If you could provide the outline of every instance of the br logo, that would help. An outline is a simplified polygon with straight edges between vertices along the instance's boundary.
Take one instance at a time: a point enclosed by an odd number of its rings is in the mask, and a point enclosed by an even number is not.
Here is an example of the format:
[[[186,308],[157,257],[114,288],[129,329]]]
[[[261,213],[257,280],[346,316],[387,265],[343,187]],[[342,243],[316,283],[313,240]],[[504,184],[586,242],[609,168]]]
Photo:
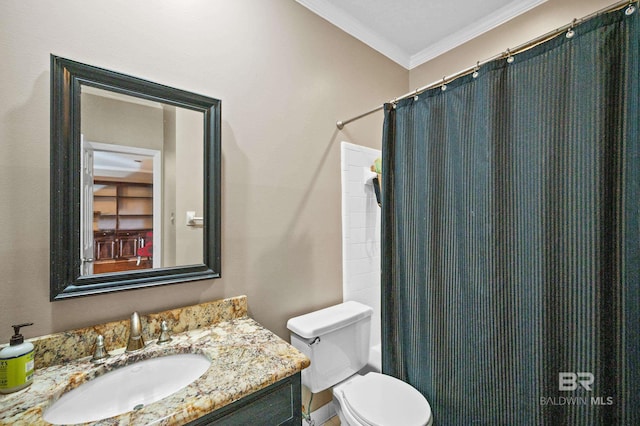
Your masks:
[[[591,385],[594,383],[594,375],[589,372],[560,372],[558,375],[558,389],[561,391],[574,391],[580,386],[588,391],[592,391]]]

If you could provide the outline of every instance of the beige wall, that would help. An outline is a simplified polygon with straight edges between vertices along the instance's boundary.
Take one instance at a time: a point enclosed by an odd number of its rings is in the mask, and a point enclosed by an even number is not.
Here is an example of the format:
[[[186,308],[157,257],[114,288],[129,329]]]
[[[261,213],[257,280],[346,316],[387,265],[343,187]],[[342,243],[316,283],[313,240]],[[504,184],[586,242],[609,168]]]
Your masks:
[[[333,126],[336,120],[349,118],[410,90],[441,78],[610,4],[608,0],[550,0],[530,12],[427,63],[408,72],[290,0],[142,1],[59,0],[54,2],[8,0],[0,3],[0,51],[6,62],[0,68],[0,144],[0,235],[0,343],[8,340],[11,324],[33,320],[36,324],[23,332],[29,337],[126,317],[134,310],[150,312],[246,293],[251,315],[284,338],[288,338],[285,323],[289,317],[341,301],[340,173],[339,142],[343,140],[380,149],[382,112],[351,123],[341,133]],[[221,99],[223,123],[223,275],[221,279],[49,303],[49,57],[50,53]]]
[[[85,141],[128,146],[163,151],[163,111],[159,104],[153,107],[148,105],[122,101],[118,99],[83,92],[81,104],[81,132]]]
[[[8,342],[11,324],[33,320],[35,325],[22,331],[28,337],[125,318],[133,311],[150,312],[246,293],[251,316],[288,340],[285,324],[289,317],[341,301],[340,140],[371,146],[380,146],[382,114],[365,119],[338,133],[334,121],[360,113],[408,89],[408,72],[291,0],[192,0],[186,1],[10,0],[0,2],[0,51],[5,61],[0,69],[0,251],[0,342]],[[53,302],[49,300],[49,53],[222,99],[223,203],[222,279]]]
[[[410,75],[410,90],[425,86],[464,69],[472,67],[479,61],[485,60],[506,51],[507,48],[513,48],[570,23],[574,19],[580,18],[613,4],[617,0],[547,0],[546,2],[526,13],[434,59],[411,70]]]

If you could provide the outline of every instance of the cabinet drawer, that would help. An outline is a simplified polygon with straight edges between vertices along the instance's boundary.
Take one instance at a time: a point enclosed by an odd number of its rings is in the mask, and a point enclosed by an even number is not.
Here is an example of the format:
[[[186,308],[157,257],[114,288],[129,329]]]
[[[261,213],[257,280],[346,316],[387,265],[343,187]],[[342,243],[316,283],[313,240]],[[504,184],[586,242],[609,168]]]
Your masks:
[[[284,379],[264,389],[202,417],[190,423],[189,426],[214,425],[232,426],[243,425],[301,425],[301,404],[300,373],[289,378]]]

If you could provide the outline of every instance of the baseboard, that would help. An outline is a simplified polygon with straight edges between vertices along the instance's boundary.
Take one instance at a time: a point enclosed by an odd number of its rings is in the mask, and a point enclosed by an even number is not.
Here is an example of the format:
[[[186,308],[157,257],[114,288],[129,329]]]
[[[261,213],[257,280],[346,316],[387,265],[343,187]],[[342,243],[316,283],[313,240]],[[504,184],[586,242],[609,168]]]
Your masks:
[[[320,426],[336,415],[336,412],[332,400],[330,402],[322,406],[311,412],[311,418],[316,426]],[[307,420],[302,419],[302,426],[308,426]]]

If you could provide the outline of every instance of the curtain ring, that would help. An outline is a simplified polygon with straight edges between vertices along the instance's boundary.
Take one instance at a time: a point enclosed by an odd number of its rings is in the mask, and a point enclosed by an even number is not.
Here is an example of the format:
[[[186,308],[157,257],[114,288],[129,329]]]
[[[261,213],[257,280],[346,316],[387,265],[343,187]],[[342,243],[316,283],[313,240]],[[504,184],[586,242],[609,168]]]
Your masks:
[[[417,89],[415,89],[414,94],[413,100],[415,101],[419,100],[419,98],[418,94],[419,90]]]
[[[446,80],[446,76],[443,76],[441,90],[443,91],[447,90]]]
[[[509,48],[506,52],[507,56],[506,61],[510,64],[514,62],[515,58],[512,55]]]
[[[474,66],[474,71],[472,75],[472,76],[474,79],[478,77],[479,75],[480,63],[479,60],[476,64],[475,68]]]
[[[636,6],[633,4],[634,2],[635,1],[631,0],[626,10],[625,9],[625,14],[628,16],[632,15],[635,11],[636,10]]]
[[[570,39],[574,37],[575,33],[574,29],[573,29],[577,21],[578,20],[574,18],[570,27],[566,34],[565,33],[566,38]]]

